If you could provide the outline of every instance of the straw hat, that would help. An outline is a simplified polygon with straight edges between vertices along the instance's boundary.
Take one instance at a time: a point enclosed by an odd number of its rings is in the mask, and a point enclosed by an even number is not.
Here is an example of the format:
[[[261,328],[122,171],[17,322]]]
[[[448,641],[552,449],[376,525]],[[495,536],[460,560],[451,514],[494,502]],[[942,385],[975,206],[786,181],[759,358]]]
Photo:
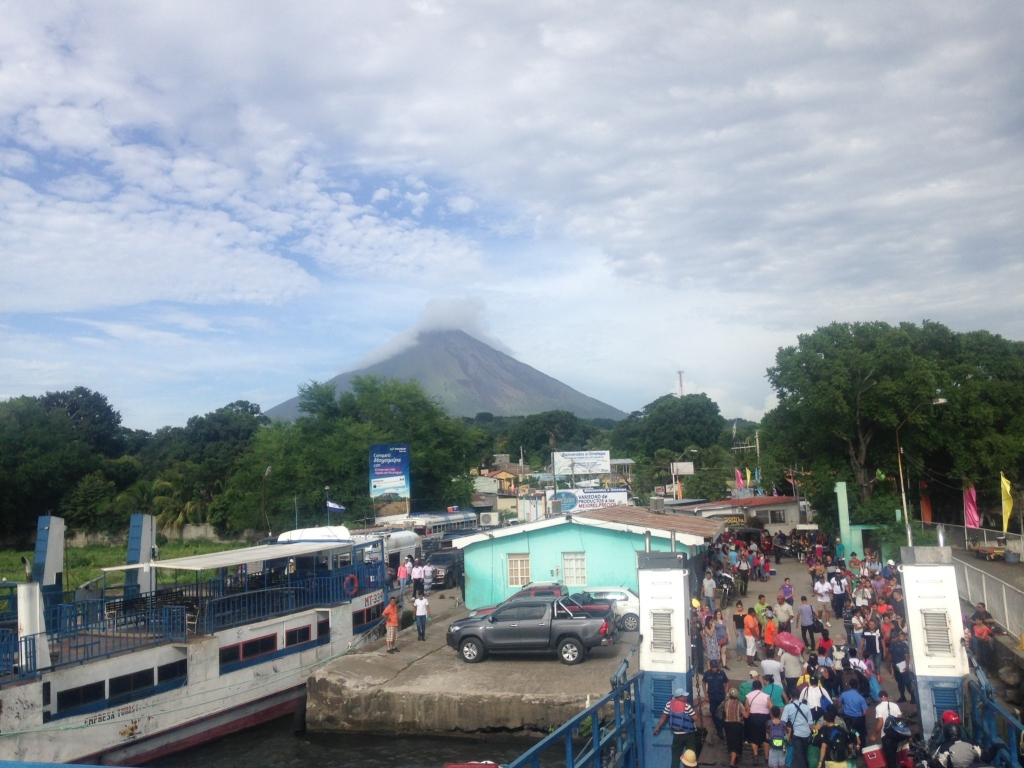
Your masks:
[[[696,753],[691,749],[686,749],[681,756],[681,763],[689,768],[695,768],[698,764],[698,759]]]

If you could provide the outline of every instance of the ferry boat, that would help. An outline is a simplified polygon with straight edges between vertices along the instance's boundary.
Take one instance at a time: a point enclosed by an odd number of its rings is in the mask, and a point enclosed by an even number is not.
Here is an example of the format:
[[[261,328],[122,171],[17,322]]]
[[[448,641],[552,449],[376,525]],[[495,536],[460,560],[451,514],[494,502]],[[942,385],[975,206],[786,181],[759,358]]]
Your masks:
[[[361,644],[380,622],[387,589],[383,538],[351,536],[342,525],[327,531],[302,531],[258,546],[168,560],[157,559],[154,518],[137,514],[132,518],[127,565],[104,569],[103,584],[96,589],[65,592],[62,587],[64,521],[53,516],[40,519],[31,581],[0,585],[0,760],[66,763],[136,765],[292,712],[302,703],[310,669]],[[116,571],[125,571],[125,586],[107,590],[106,579]]]

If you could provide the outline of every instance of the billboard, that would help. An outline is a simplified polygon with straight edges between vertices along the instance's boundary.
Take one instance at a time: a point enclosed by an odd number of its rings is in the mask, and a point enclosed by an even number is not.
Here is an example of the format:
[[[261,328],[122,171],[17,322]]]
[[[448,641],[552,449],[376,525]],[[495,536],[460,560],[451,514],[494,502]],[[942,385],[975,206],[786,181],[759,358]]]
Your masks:
[[[554,474],[563,476],[593,474],[607,474],[611,472],[609,451],[581,451],[577,452],[553,452]]]
[[[671,462],[671,474],[676,476],[687,475],[694,475],[694,462]]]
[[[561,501],[561,513],[583,512],[590,510],[620,505],[628,505],[628,489],[621,489],[601,489],[597,490],[585,489],[579,489],[559,490],[556,497],[554,491],[546,491],[546,498],[550,502],[553,497]]]
[[[379,444],[370,446],[369,462],[370,476],[370,495],[372,499],[388,496],[394,499],[410,499],[410,480],[409,446],[405,444]]]

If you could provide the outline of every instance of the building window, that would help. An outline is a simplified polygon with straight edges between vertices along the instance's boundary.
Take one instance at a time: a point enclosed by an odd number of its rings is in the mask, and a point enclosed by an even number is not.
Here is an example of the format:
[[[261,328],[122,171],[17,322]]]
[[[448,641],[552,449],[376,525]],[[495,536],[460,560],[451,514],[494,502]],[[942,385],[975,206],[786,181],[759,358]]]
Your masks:
[[[508,557],[508,582],[510,586],[524,586],[530,582],[530,563],[529,554],[510,554]]]
[[[581,587],[586,586],[587,582],[586,571],[586,560],[585,553],[581,552],[566,552],[562,554],[562,564],[563,580],[566,586],[576,586]]]
[[[770,519],[769,523],[776,524],[786,524],[786,517],[785,510],[769,510]]]

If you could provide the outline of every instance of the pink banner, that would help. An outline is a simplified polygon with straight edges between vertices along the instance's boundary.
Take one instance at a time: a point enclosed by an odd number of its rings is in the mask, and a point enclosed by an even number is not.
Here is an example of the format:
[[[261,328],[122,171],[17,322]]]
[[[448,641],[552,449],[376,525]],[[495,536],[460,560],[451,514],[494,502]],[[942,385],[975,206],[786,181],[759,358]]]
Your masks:
[[[977,505],[976,490],[972,483],[963,493],[964,499],[964,509],[965,527],[970,528],[980,528],[980,520]]]
[[[741,472],[737,467],[735,470],[735,477],[738,490],[739,489],[744,489],[745,487]]]

